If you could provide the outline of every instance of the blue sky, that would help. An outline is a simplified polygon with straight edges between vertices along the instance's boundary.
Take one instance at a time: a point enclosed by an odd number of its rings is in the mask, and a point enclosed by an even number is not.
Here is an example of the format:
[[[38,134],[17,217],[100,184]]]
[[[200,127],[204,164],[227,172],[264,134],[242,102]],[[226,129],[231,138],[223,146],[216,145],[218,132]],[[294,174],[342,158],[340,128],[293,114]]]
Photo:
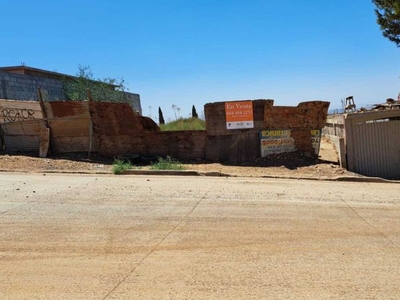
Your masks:
[[[46,0],[0,0],[2,16],[0,20],[1,28],[0,66],[20,65],[22,61],[28,66],[75,75],[79,65],[90,66],[96,78],[123,77],[131,91],[141,95],[143,113],[156,119],[158,107],[162,108],[166,119],[174,119],[173,104],[181,108],[180,115],[186,118],[191,112],[191,106],[195,105],[200,115],[205,103],[244,99],[275,99],[275,105],[296,105],[301,101],[322,100],[331,101],[331,108],[340,108],[342,98],[353,94],[358,107],[383,102],[389,97],[396,98],[400,90],[400,49],[383,37],[376,22],[373,4],[368,0],[330,0],[322,1],[306,0],[302,1],[294,0],[281,1],[259,0],[167,0],[163,1],[109,0],[52,1]]]

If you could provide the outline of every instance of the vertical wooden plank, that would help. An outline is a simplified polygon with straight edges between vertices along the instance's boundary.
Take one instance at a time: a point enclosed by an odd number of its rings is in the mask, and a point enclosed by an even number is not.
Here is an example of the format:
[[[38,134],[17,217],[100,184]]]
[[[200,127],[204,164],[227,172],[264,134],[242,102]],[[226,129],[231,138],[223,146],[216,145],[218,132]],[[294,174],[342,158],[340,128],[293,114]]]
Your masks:
[[[346,113],[344,122],[345,128],[345,145],[347,156],[347,167],[349,171],[355,171],[355,152],[354,150],[355,146],[354,144],[355,142],[353,138],[353,127],[352,120],[348,118],[348,116]]]
[[[344,168],[348,168],[347,167],[346,150],[344,138],[339,138],[339,149],[337,149],[338,151],[340,167]]]
[[[38,88],[37,91],[38,98],[43,118],[43,122],[41,130],[39,137],[39,156],[42,157],[47,157],[47,155],[50,150],[50,131],[47,118],[47,114],[44,103],[41,90],[42,89]]]
[[[89,120],[89,145],[88,154],[88,158],[90,158],[91,153],[92,149],[93,139],[93,126],[91,118]]]
[[[47,157],[48,152],[50,143],[50,129],[48,128],[41,128],[39,139],[40,144],[39,147],[39,157],[43,158]]]
[[[91,102],[93,101],[92,94],[91,90],[89,89],[87,89],[88,101]]]
[[[1,122],[0,124],[0,151],[5,150],[4,134],[3,132]]]
[[[88,158],[90,158],[91,153],[92,149],[93,139],[93,128],[92,117],[90,113],[89,114],[89,145],[88,154]],[[93,102],[92,94],[90,89],[87,90],[88,98],[88,105],[90,108],[90,103]]]
[[[44,104],[41,90],[39,87],[37,90],[37,93],[39,102],[43,117],[46,121],[47,118],[47,115]],[[45,122],[46,126],[48,125]]]

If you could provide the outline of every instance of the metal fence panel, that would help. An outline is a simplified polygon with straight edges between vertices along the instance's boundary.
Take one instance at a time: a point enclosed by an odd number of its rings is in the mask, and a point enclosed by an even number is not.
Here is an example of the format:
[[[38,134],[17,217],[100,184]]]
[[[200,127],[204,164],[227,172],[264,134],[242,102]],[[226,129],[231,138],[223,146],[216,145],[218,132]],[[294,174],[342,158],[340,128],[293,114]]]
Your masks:
[[[352,124],[352,138],[351,145],[352,151],[348,151],[348,161],[353,160],[354,171],[360,174],[368,176],[375,176],[390,179],[400,179],[400,120],[394,120],[392,121]]]

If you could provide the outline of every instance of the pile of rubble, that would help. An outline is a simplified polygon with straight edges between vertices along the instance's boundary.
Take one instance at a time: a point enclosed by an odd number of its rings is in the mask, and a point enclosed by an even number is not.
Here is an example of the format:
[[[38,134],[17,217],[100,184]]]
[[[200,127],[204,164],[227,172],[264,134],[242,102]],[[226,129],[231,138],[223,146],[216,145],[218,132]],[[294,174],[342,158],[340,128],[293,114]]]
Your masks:
[[[388,98],[385,103],[376,104],[372,105],[372,107],[368,109],[361,107],[359,111],[361,112],[368,111],[377,111],[392,109],[400,109],[400,99],[396,100],[395,100],[392,98]]]
[[[253,162],[243,164],[247,166],[272,167],[277,167],[282,166],[292,170],[300,167],[304,167],[314,165],[322,162],[317,158],[317,156],[312,154],[308,152],[300,151],[296,151],[292,152],[289,152],[273,154],[269,155],[265,157],[258,158]]]

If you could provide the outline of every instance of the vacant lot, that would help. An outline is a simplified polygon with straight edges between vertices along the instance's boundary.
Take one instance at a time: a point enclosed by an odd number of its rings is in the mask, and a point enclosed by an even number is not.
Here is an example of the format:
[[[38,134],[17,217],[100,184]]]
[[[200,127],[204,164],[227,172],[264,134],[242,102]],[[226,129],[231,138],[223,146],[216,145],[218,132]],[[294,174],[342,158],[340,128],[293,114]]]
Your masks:
[[[199,173],[216,172],[241,177],[274,177],[324,179],[330,179],[340,177],[360,177],[360,176],[339,167],[337,163],[338,160],[337,155],[332,145],[323,139],[321,143],[320,152],[320,160],[316,160],[300,156],[287,154],[280,155],[282,159],[272,158],[242,165],[229,165],[217,163],[202,163],[192,164],[188,163],[184,164],[186,170],[198,171]],[[90,161],[85,153],[79,154],[68,154],[61,156],[54,156],[47,158],[41,158],[32,156],[20,155],[0,155],[0,171],[35,172],[65,172],[74,173],[111,174],[112,165],[113,159],[106,159],[92,154]],[[141,166],[140,169],[144,170],[149,169],[149,166]]]
[[[291,298],[400,299],[400,213],[399,184],[350,183],[242,178],[170,177],[71,175],[56,175],[0,173],[0,299],[242,299]]]

